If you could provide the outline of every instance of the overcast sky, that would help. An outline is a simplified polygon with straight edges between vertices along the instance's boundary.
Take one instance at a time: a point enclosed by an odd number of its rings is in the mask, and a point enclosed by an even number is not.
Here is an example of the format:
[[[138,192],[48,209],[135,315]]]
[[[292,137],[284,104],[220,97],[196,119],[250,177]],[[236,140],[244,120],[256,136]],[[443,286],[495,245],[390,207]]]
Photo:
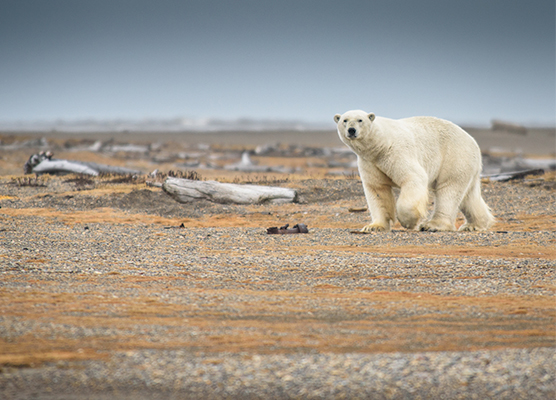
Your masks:
[[[492,117],[522,123],[555,124],[555,0],[390,0],[386,1],[222,0],[0,0],[0,121],[49,119],[110,118],[268,118],[332,123],[333,114],[357,108],[392,118],[430,114],[462,123],[488,124]]]

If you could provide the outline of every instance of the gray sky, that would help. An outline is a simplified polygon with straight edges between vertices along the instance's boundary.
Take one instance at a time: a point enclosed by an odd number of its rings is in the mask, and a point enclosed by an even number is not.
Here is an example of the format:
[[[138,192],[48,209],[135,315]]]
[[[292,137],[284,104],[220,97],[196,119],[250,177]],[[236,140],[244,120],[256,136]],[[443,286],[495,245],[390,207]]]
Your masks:
[[[332,115],[356,108],[393,118],[430,114],[462,123],[487,124],[493,117],[521,123],[555,124],[555,4],[553,0],[468,0],[310,1],[136,0],[0,0],[0,121],[48,119],[111,118],[268,118],[332,123]]]

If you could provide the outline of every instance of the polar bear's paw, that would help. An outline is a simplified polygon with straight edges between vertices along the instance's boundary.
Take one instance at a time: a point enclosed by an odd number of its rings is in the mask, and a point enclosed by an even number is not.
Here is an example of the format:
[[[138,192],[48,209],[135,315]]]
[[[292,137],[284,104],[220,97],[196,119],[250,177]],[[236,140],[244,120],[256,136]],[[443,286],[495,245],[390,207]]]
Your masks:
[[[470,232],[477,231],[482,231],[487,229],[487,227],[482,227],[474,224],[466,223],[465,223],[457,230],[460,231]]]
[[[373,223],[363,227],[363,228],[359,231],[363,233],[380,232],[386,232],[390,231],[390,227],[387,225],[385,225],[377,223]]]
[[[422,231],[428,231],[432,232],[443,231],[453,231],[455,230],[455,226],[451,223],[449,221],[437,220],[431,220],[420,225],[419,230]]]

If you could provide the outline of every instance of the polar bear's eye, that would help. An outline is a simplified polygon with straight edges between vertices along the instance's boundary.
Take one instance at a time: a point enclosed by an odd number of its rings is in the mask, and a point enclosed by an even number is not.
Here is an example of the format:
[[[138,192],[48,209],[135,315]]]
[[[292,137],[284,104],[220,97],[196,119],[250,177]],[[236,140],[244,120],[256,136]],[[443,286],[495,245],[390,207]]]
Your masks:
[[[357,121],[360,123],[363,121],[360,119]]]
[[[345,118],[343,122],[346,123],[349,121],[346,119]]]

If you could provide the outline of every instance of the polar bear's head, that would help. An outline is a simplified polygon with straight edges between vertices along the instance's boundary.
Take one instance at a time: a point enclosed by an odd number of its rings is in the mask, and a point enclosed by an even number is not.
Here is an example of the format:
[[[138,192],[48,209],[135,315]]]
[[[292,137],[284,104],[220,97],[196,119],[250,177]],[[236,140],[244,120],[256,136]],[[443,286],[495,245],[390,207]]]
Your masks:
[[[375,118],[375,113],[369,113],[359,110],[353,110],[347,112],[342,115],[338,114],[334,115],[334,120],[337,124],[338,133],[342,141],[350,141],[359,139],[365,136],[371,129],[371,124]]]

